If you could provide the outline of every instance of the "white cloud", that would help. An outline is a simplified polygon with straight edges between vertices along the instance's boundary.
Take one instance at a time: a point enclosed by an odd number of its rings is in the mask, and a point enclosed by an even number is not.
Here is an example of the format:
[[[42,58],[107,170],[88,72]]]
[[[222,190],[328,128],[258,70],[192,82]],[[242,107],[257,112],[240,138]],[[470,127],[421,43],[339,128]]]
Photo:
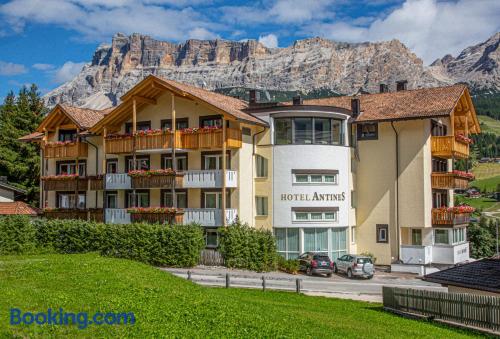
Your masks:
[[[407,0],[403,5],[389,13],[386,17],[377,19],[366,27],[354,25],[349,22],[323,23],[312,23],[302,31],[306,34],[318,34],[327,38],[342,41],[372,41],[389,40],[394,38],[398,39],[424,60],[427,64],[446,54],[456,55],[464,48],[484,40],[500,29],[500,1],[494,0],[460,0],[452,2],[444,2],[433,0]]]
[[[205,40],[214,39],[218,38],[218,36],[204,28],[198,27],[193,29],[188,33],[188,38],[193,39]]]
[[[276,35],[272,34],[267,34],[269,35],[261,36],[259,37],[258,41],[268,48],[274,48],[278,47],[278,39]]]
[[[86,63],[84,62],[77,63],[70,61],[69,61],[65,63],[59,68],[53,72],[53,81],[58,84],[60,84],[71,80],[81,71],[83,67]]]
[[[27,73],[27,70],[25,66],[20,64],[9,62],[0,61],[0,76],[12,76]]]
[[[42,71],[47,71],[51,70],[55,68],[55,66],[51,64],[41,63],[36,63],[32,65],[33,68]]]
[[[138,32],[151,35],[157,38],[171,40],[182,40],[190,37],[191,32],[200,34],[203,30],[205,36],[217,36],[211,29],[217,29],[223,26],[204,19],[201,15],[190,7],[178,8],[169,8],[159,5],[174,2],[166,0],[143,0],[139,1],[125,0],[100,1],[96,0],[12,0],[0,6],[0,13],[4,18],[9,27],[16,32],[21,32],[27,22],[56,25],[80,33],[85,39],[96,41],[107,39],[117,32],[123,32],[127,34]]]

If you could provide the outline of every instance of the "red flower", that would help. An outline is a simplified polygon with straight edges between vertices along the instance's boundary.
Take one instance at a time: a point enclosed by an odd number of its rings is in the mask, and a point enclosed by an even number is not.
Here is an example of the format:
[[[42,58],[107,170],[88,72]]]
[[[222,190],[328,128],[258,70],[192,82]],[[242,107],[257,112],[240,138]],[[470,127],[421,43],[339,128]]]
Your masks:
[[[177,172],[170,168],[166,169],[148,170],[133,170],[128,172],[128,175],[132,177],[143,177],[159,175],[175,176]]]
[[[127,212],[133,214],[177,214],[183,211],[182,209],[170,207],[132,207],[134,208],[129,208],[128,207]]]
[[[455,135],[455,140],[461,142],[471,144],[473,143],[473,140],[469,138],[463,134],[461,133],[459,133]]]

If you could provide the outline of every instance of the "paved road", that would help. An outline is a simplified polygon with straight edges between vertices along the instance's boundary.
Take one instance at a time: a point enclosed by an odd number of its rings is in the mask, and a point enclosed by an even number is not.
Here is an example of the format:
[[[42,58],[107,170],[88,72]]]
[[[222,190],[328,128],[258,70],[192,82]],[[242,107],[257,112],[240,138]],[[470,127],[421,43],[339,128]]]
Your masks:
[[[280,272],[258,273],[241,270],[233,270],[224,268],[204,267],[197,267],[191,270],[191,279],[195,282],[201,285],[225,287],[225,279],[226,273],[230,274],[231,286],[247,288],[262,288],[262,276],[266,276],[266,287],[269,289],[294,291],[296,287],[296,279],[298,278],[302,280],[301,284],[303,292],[309,295],[317,295],[340,298],[378,302],[382,302],[382,286],[390,286],[441,291],[447,291],[447,289],[436,284],[423,281],[410,274],[404,274],[377,272],[374,278],[370,280],[362,279],[355,279],[351,280],[341,275],[335,275],[330,278],[320,276],[292,275]],[[187,279],[188,269],[161,268],[179,277]]]

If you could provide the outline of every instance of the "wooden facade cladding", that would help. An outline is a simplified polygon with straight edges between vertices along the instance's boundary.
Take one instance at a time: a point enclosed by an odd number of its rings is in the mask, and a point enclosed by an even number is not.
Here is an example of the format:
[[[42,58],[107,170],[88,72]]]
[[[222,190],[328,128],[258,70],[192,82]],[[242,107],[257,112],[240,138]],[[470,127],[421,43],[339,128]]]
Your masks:
[[[222,129],[215,129],[211,130],[200,130],[193,132],[187,132],[177,131],[175,135],[176,141],[176,148],[181,149],[221,149],[223,142]],[[162,134],[142,135],[136,135],[136,151],[159,149],[171,149],[173,139],[171,133],[160,133]],[[119,154],[132,153],[134,141],[132,136],[122,137],[118,138],[110,136],[106,137],[105,148],[107,154]],[[242,134],[240,129],[232,128],[226,128],[226,139],[228,148],[242,148]]]
[[[62,143],[57,142],[53,143],[46,143],[44,147],[44,157],[47,158],[86,158],[88,155],[88,145],[85,143],[76,142],[72,143]]]
[[[431,177],[432,189],[468,189],[468,184],[470,179],[463,177],[451,172],[432,172]]]
[[[451,227],[456,225],[469,224],[470,220],[471,213],[458,213],[453,211],[449,211],[437,208],[433,208],[432,211],[432,224],[435,226],[447,226]]]
[[[142,176],[132,177],[131,183],[133,189],[138,189],[161,188],[182,188],[183,184],[183,174],[178,174],[176,175],[160,175]],[[175,186],[173,185],[175,181]]]
[[[148,223],[171,224],[175,224],[179,225],[183,224],[183,212],[178,212],[174,214],[172,213],[130,213],[131,217],[131,221],[137,223],[144,222]]]
[[[459,141],[453,136],[431,136],[431,148],[432,156],[448,159],[453,158],[459,158],[464,159],[469,156],[469,144],[465,142]]]

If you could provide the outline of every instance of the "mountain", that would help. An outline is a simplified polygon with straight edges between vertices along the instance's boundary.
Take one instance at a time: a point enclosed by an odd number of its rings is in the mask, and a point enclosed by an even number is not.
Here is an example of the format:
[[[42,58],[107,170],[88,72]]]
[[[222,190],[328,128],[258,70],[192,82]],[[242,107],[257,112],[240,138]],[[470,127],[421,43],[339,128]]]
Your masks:
[[[148,75],[153,74],[225,93],[240,93],[242,88],[259,88],[276,92],[305,93],[352,94],[360,91],[377,92],[380,83],[388,83],[390,90],[394,90],[396,81],[406,79],[409,88],[430,87],[463,81],[471,83],[476,88],[499,89],[498,68],[499,52],[498,47],[499,33],[484,43],[467,48],[456,58],[449,56],[436,60],[430,67],[425,67],[422,61],[403,44],[397,40],[381,42],[349,43],[337,42],[320,38],[313,38],[297,41],[291,46],[284,48],[268,48],[254,40],[242,41],[212,40],[191,40],[178,44],[156,40],[148,36],[137,34],[129,36],[117,34],[113,37],[111,45],[102,45],[97,48],[92,59],[75,78],[45,95],[48,107],[62,102],[85,107],[102,108],[117,104],[120,97],[139,81]]]

